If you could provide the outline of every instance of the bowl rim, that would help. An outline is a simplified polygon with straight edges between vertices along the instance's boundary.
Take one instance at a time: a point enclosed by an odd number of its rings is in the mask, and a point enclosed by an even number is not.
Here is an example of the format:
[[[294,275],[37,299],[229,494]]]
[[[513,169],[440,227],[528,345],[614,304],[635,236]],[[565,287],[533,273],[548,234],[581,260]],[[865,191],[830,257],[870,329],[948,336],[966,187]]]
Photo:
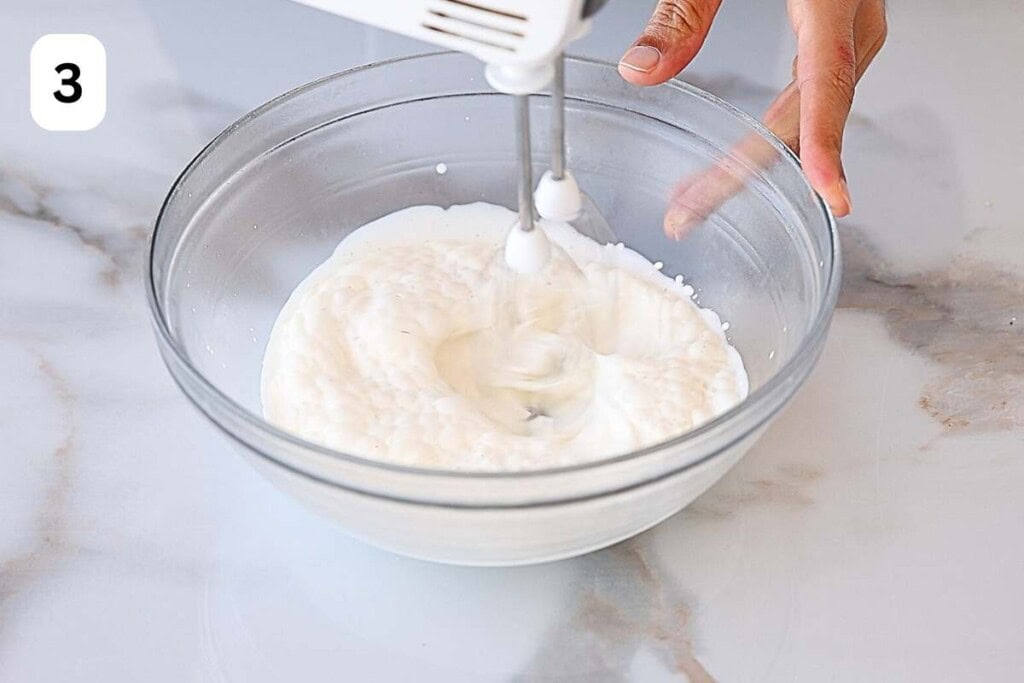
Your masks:
[[[406,475],[481,480],[522,480],[596,470],[639,459],[701,439],[714,432],[725,431],[737,417],[757,406],[764,405],[779,392],[791,395],[802,383],[818,358],[823,338],[827,333],[838,296],[841,279],[841,248],[835,219],[828,205],[806,180],[798,156],[760,121],[721,98],[674,77],[658,87],[675,89],[717,107],[737,119],[768,142],[782,158],[801,170],[800,177],[824,217],[828,234],[830,263],[821,301],[810,328],[786,363],[736,405],[697,428],[630,452],[563,466],[510,471],[469,470],[419,467],[378,460],[340,451],[312,442],[273,425],[241,405],[218,388],[194,366],[170,329],[157,294],[154,273],[157,236],[171,202],[187,177],[230,136],[246,124],[287,101],[324,84],[367,71],[404,62],[463,55],[451,50],[436,50],[401,56],[359,65],[318,78],[282,93],[236,119],[213,138],[195,155],[173,181],[157,213],[146,256],[146,292],[149,311],[161,346],[172,353],[176,363],[196,386],[231,414],[235,420],[303,451],[343,461],[348,464]],[[277,464],[319,480],[323,478],[283,462],[241,438],[214,415],[210,407],[200,404],[165,359],[173,379],[191,403],[224,433]],[[670,470],[669,474],[676,474],[704,463],[745,437],[773,417],[785,405],[786,397],[732,439],[711,452]],[[567,62],[614,70],[618,69],[614,63],[594,58],[566,55]],[[798,381],[786,392],[786,387],[795,377]],[[376,496],[380,494],[359,489],[363,493]]]

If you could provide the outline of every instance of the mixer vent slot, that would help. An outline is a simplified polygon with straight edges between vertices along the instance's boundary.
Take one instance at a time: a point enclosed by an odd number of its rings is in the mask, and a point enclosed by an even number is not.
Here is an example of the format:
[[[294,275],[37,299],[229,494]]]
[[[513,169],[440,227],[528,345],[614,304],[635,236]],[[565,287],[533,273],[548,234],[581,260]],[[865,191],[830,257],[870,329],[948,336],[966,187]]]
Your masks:
[[[515,52],[520,41],[524,38],[528,18],[524,15],[464,0],[439,0],[432,8],[428,9],[428,16],[421,24],[425,29],[459,39],[510,52]]]
[[[527,21],[527,17],[521,14],[482,5],[462,0],[443,0],[448,4],[462,6],[474,10],[508,18],[524,22]]]

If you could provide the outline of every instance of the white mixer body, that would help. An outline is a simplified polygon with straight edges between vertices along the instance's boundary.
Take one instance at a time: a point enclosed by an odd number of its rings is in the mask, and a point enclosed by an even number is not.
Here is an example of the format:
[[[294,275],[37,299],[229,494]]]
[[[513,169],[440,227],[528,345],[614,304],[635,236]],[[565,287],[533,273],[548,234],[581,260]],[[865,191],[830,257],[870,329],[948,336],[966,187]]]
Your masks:
[[[568,43],[584,33],[589,23],[583,16],[585,0],[295,0],[300,3],[360,22],[475,56],[488,65],[487,78],[496,89],[513,94],[526,94],[542,90],[553,77],[552,63]]]

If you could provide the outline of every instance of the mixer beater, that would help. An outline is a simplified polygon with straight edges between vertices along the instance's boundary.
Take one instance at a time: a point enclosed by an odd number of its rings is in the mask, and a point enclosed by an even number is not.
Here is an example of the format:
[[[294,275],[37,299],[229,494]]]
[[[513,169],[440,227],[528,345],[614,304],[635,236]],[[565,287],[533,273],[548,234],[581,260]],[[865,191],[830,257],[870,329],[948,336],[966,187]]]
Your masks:
[[[514,96],[517,158],[519,167],[518,224],[509,232],[505,258],[513,271],[534,272],[546,263],[551,248],[542,231],[536,228],[530,144],[529,95],[543,90],[554,81],[552,104],[552,127],[557,140],[552,158],[552,168],[542,179],[537,196],[541,216],[555,220],[569,221],[580,215],[581,195],[573,178],[564,168],[564,89],[563,52],[565,45],[587,33],[591,17],[608,0],[373,0],[295,0],[300,3],[361,22],[475,56],[486,64],[485,74],[489,84],[497,90]],[[597,216],[590,230],[580,230],[589,236],[606,242],[614,237],[596,211],[586,211]]]

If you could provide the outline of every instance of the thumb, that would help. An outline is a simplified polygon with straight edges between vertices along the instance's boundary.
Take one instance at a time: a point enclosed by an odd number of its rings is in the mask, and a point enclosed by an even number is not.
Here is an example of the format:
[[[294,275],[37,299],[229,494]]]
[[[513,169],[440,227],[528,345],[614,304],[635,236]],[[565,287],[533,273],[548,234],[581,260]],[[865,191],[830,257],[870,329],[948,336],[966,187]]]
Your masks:
[[[619,73],[625,80],[637,85],[656,85],[674,77],[694,59],[703,44],[722,0],[659,0],[654,12],[642,34],[619,62]]]

